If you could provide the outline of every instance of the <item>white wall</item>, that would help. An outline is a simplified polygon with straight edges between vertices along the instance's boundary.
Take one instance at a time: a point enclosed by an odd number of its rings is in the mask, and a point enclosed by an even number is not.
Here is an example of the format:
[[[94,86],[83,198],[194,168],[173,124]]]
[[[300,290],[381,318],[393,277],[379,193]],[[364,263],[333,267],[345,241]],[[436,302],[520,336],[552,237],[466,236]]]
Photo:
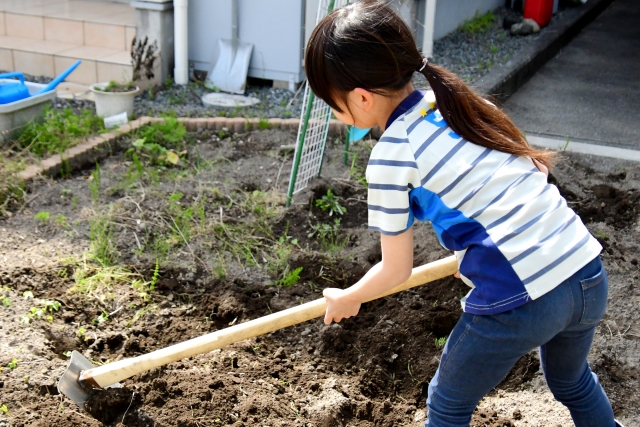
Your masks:
[[[302,67],[304,9],[304,0],[238,0],[238,18],[239,40],[254,44],[249,67],[248,76],[259,78],[288,81],[292,75],[295,83],[305,79]],[[194,62],[195,69],[210,72],[219,56],[219,39],[231,39],[231,0],[189,0],[189,29],[189,60]]]
[[[505,4],[505,0],[437,0],[437,4],[434,34],[434,40],[438,39],[457,29],[463,22],[472,18],[477,13],[481,14]],[[422,33],[424,20],[425,0],[386,0],[389,5],[401,16],[412,30],[418,43],[422,43]],[[315,25],[315,21],[319,0],[306,0],[305,29],[305,45]]]

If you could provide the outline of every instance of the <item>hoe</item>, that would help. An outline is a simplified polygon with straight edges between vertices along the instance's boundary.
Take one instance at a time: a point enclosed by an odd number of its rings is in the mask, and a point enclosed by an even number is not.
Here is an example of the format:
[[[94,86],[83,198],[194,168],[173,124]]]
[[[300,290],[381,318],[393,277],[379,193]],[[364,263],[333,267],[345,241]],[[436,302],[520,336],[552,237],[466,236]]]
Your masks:
[[[186,358],[218,349],[237,342],[262,335],[325,315],[326,303],[324,297],[304,304],[198,337],[136,357],[124,359],[97,367],[76,350],[72,352],[70,364],[58,382],[58,390],[83,409],[85,404],[98,389],[119,386],[118,382],[143,372]],[[455,256],[451,256],[413,269],[411,276],[406,282],[375,298],[380,298],[454,274],[458,267]]]

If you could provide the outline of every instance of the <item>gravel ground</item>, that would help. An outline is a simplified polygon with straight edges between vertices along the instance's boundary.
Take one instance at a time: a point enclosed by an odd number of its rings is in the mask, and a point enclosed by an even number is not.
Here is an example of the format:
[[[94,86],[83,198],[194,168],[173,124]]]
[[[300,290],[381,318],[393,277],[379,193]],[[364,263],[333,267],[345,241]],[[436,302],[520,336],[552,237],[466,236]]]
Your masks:
[[[246,94],[260,99],[261,103],[253,107],[237,108],[204,107],[200,98],[209,91],[200,84],[194,83],[184,86],[172,84],[164,85],[153,92],[147,91],[136,98],[134,110],[137,116],[147,115],[154,116],[173,113],[180,117],[208,117],[213,116],[283,118],[299,117],[304,92],[300,89],[297,94],[284,89],[274,89],[269,85],[260,85],[260,80],[249,81]],[[444,66],[458,75],[471,85],[497,65],[505,62],[522,47],[535,41],[538,35],[512,37],[502,27],[503,19],[508,16],[513,17],[520,16],[516,12],[503,8],[499,8],[494,11],[495,21],[488,30],[471,34],[457,31],[435,42],[432,62]],[[93,102],[83,101],[57,100],[54,108],[95,109]],[[416,73],[413,84],[420,89],[429,87],[423,75]],[[38,82],[49,82],[50,78],[24,75],[27,80]],[[542,33],[563,18],[562,9],[553,19],[550,25],[542,29]]]

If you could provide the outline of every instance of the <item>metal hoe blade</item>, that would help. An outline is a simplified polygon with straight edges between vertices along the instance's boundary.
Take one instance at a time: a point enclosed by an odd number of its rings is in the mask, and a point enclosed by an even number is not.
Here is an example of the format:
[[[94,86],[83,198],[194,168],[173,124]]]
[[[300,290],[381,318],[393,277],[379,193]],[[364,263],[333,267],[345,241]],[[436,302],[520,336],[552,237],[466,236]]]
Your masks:
[[[79,352],[74,350],[71,355],[70,364],[59,380],[57,387],[59,392],[69,398],[81,408],[83,409],[86,402],[90,399],[94,392],[90,387],[86,387],[78,381],[82,371],[94,368],[95,366]],[[109,387],[112,388],[118,388],[122,385],[117,383]]]

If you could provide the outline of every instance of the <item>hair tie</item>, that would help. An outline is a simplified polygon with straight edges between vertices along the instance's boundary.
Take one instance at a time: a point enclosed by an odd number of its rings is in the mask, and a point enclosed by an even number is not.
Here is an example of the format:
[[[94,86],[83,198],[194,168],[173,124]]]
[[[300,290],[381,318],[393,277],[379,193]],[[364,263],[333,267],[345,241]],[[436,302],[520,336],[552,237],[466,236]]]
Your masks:
[[[423,58],[422,65],[418,70],[418,72],[422,72],[423,70],[426,66],[428,62],[428,59],[427,58]]]

